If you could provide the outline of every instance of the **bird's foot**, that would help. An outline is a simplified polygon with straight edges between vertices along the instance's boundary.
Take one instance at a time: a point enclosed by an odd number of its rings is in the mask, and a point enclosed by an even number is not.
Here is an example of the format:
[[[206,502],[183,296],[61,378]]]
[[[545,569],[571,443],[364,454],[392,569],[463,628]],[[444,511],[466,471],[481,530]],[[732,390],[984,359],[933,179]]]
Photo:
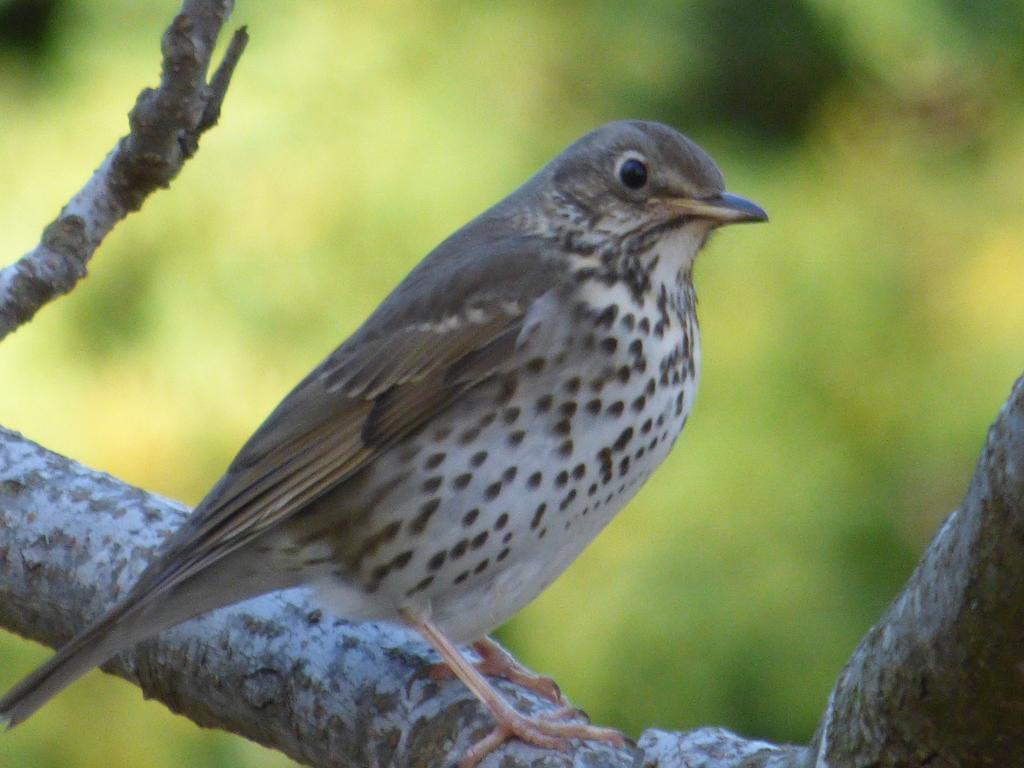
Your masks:
[[[626,744],[625,737],[616,730],[591,726],[584,712],[567,705],[561,705],[554,711],[530,717],[522,715],[497,692],[475,665],[465,658],[456,646],[433,623],[410,612],[403,612],[402,617],[431,643],[451,670],[484,705],[496,722],[495,729],[469,749],[459,762],[459,768],[474,768],[480,761],[506,741],[515,738],[542,748],[565,749],[569,739],[600,740],[620,747]],[[481,664],[491,654],[486,644],[481,652]],[[561,700],[560,692],[555,685],[553,689]],[[512,660],[511,666],[520,666]],[[499,666],[508,667],[508,662]]]
[[[558,685],[551,677],[537,674],[521,665],[515,658],[488,637],[473,643],[472,647],[481,659],[472,664],[481,674],[507,680],[538,695],[548,701],[565,708],[570,706],[568,699],[563,695]],[[430,666],[427,673],[430,678],[437,681],[456,677],[450,666],[444,662]]]
[[[488,755],[507,741],[514,738],[539,747],[560,750],[567,749],[569,739],[605,741],[616,747],[624,747],[626,740],[622,733],[616,730],[591,725],[583,712],[570,706],[563,706],[557,710],[532,717],[524,716],[506,704],[501,707],[491,708],[491,713],[496,721],[496,726],[489,734],[472,745],[463,756],[458,764],[458,768],[474,768]],[[583,717],[584,722],[575,719]]]

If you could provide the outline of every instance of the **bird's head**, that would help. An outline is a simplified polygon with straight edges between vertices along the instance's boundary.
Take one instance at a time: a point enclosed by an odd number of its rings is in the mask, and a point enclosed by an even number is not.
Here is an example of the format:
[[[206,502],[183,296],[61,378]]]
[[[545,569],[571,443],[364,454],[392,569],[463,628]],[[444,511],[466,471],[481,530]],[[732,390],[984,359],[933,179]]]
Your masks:
[[[670,127],[658,123],[638,121],[620,121],[607,124],[582,137],[552,161],[541,175],[555,204],[568,216],[610,235],[634,235],[648,230],[685,227],[694,229],[701,243],[712,228],[734,223],[767,221],[767,214],[756,204],[725,191],[723,176],[708,154],[692,141]]]

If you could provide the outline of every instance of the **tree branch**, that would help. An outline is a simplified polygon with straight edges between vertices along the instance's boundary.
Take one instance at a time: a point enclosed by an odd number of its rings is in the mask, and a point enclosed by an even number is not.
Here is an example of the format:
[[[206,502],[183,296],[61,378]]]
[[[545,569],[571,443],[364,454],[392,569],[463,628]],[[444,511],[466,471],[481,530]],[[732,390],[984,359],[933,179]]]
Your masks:
[[[264,597],[190,621],[117,657],[104,668],[142,686],[144,694],[203,725],[232,731],[314,766],[445,765],[491,728],[489,717],[459,680],[435,682],[424,672],[440,660],[417,636],[398,626],[346,622],[326,616],[302,589]],[[55,647],[69,639],[130,587],[157,546],[187,515],[188,509],[59,456],[0,427],[0,626]],[[547,767],[578,765],[633,766],[640,760],[638,750],[614,751],[602,745],[584,744],[569,754],[550,757]],[[506,768],[529,765],[545,752],[517,743],[502,751]],[[551,706],[512,686],[499,684],[507,697],[525,710]]]
[[[644,766],[648,768],[777,768],[879,766],[1009,765],[1024,752],[1024,727],[1016,714],[1024,703],[1019,655],[1024,619],[1024,380],[1020,379],[995,423],[963,505],[946,520],[901,596],[857,649],[838,683],[811,749],[747,740],[713,727],[681,735],[652,730],[642,735],[637,748],[617,751],[595,744],[575,744],[568,754],[547,754],[546,766]],[[487,715],[458,681],[434,682],[421,675],[438,658],[403,628],[330,619],[303,590],[268,596],[191,621],[113,660],[107,669],[139,684],[145,693],[201,724],[236,732],[312,766],[435,765],[460,753],[489,727]],[[50,645],[63,643],[113,602],[132,583],[155,548],[184,519],[187,509],[70,461],[0,427],[0,625]],[[507,768],[531,765],[539,751],[513,742],[491,760]],[[527,711],[547,706],[514,686],[500,685],[506,696]]]
[[[840,677],[810,748],[772,745],[710,727],[678,735],[649,729],[636,747],[617,751],[598,744],[575,744],[569,753],[542,752],[515,741],[488,759],[487,765],[517,768],[533,765],[542,754],[545,766],[643,766],[647,768],[822,768],[1013,765],[1024,755],[1024,667],[1019,660],[1024,631],[1024,378],[1020,379],[993,426],[964,502],[944,523],[903,592],[858,647]],[[305,591],[297,590],[264,597],[190,621],[113,659],[105,668],[142,686],[143,692],[201,724],[233,731],[313,766],[442,765],[491,728],[486,714],[459,681],[436,682],[422,673],[438,659],[418,638],[393,625],[351,623],[326,616]],[[113,603],[132,584],[158,545],[188,514],[184,507],[77,464],[0,427],[0,626],[51,645],[61,645]],[[215,76],[206,84],[212,48],[233,4],[228,0],[186,0],[164,37],[161,87],[142,91],[130,116],[130,130],[42,236],[39,246],[0,273],[0,339],[32,317],[45,303],[70,290],[85,274],[87,263],[107,232],[158,188],[167,186],[197,149],[199,137],[215,123],[232,74],[247,40],[244,28],[236,33]],[[523,690],[498,684],[512,702],[527,712],[549,706]]]
[[[248,39],[244,27],[234,34],[223,61],[207,87],[206,76],[219,31],[233,8],[232,0],[186,0],[164,35],[161,84],[157,89],[143,89],[129,115],[130,133],[121,139],[93,175],[46,228],[39,244],[15,263],[0,271],[0,340],[32,318],[42,306],[70,290],[87,274],[87,264],[103,239],[120,220],[140,208],[147,197],[158,188],[167,186],[197,149],[200,135],[215,124],[232,74]]]
[[[964,502],[945,521],[904,589],[886,614],[859,645],[839,679],[814,742],[817,768],[836,766],[915,766],[1018,765],[1024,755],[1024,666],[1021,659],[1024,640],[1024,377],[1018,380],[991,430]]]

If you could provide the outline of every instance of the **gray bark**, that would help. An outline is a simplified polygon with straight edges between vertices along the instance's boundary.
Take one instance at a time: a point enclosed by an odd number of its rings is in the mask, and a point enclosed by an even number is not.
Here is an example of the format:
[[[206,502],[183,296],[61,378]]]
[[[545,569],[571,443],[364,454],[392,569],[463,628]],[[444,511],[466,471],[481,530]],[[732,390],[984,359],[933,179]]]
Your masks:
[[[45,228],[40,243],[12,265],[0,270],[0,340],[33,317],[43,305],[72,289],[87,274],[87,264],[106,235],[122,218],[139,209],[151,192],[168,185],[198,148],[199,136],[215,124],[233,72],[248,39],[244,28],[235,33],[221,64],[209,83],[205,82],[213,48],[233,4],[231,0],[186,0],[164,35],[161,84],[157,89],[143,89],[129,115],[130,133],[121,139],[78,193],[64,206],[57,218]]]
[[[965,501],[944,523],[902,594],[859,646],[840,678],[811,749],[748,740],[710,727],[682,735],[648,730],[635,748],[616,751],[600,745],[576,743],[570,753],[545,755],[545,765],[737,768],[1014,765],[1024,753],[1024,728],[1016,714],[1024,704],[1019,657],[1024,620],[1024,377],[1017,382],[989,436]],[[423,671],[438,660],[424,644],[401,627],[347,622],[324,614],[305,591],[293,591],[256,599],[185,624],[113,660],[108,669],[139,684],[145,693],[201,724],[231,730],[314,766],[436,765],[449,761],[489,727],[486,714],[458,681],[433,682]],[[58,456],[12,432],[0,428],[0,625],[50,645],[62,643],[110,604],[131,584],[156,546],[188,513],[183,507]],[[489,760],[506,768],[531,765],[543,752],[514,742]],[[529,694],[504,683],[500,687],[513,702],[528,711],[547,706]]]
[[[1019,661],[1024,629],[1024,383],[1020,379],[993,426],[964,502],[944,523],[903,592],[859,646],[839,678],[811,746],[777,746],[709,727],[686,733],[645,731],[636,747],[618,750],[595,744],[575,744],[565,753],[544,752],[513,741],[486,760],[486,766],[643,766],[649,768],[805,768],[1006,766],[1024,763],[1024,668]],[[295,590],[259,598],[188,622],[113,659],[105,669],[135,682],[148,695],[200,724],[236,732],[312,766],[444,765],[491,728],[487,715],[458,680],[433,681],[424,672],[439,659],[417,638],[398,626],[352,623],[326,615],[306,591]],[[0,426],[0,626],[52,646],[65,642],[128,589],[160,542],[185,519],[187,508],[74,463]],[[159,89],[143,91],[130,118],[131,130],[50,226],[36,249],[0,273],[0,339],[29,319],[42,305],[74,287],[104,235],[157,188],[167,185],[195,150],[199,135],[215,123],[234,67],[246,42],[244,31],[237,32],[220,67],[208,85],[205,80],[213,44],[231,8],[230,0],[187,0],[165,36],[162,84]],[[549,707],[528,693],[499,682],[504,695],[527,712]]]
[[[1024,646],[1024,378],[1018,380],[991,430],[963,504],[946,519],[902,593],[882,619],[861,642],[840,677],[814,740],[817,766],[928,766],[934,768],[983,765],[1008,766],[1024,764],[1024,666],[1021,659]]]
[[[311,766],[383,767],[448,764],[491,728],[488,716],[459,680],[432,681],[425,672],[440,659],[416,636],[400,626],[349,622],[328,616],[305,590],[292,590],[252,600],[186,623],[115,658],[104,668],[141,686],[143,693],[202,725],[236,732]],[[6,429],[0,428],[0,626],[49,645],[60,645],[105,610],[132,584],[159,543],[189,514],[186,508],[59,456]],[[641,749],[614,750],[598,744],[576,744],[570,753],[547,753],[516,742],[506,747],[484,765],[527,766],[544,756],[546,766],[684,766],[683,753],[675,736],[653,732],[644,735]],[[698,751],[727,744],[731,754],[777,752],[771,745],[744,742],[712,728],[704,738],[689,738]],[[497,685],[519,708],[529,711],[552,706],[508,684]]]

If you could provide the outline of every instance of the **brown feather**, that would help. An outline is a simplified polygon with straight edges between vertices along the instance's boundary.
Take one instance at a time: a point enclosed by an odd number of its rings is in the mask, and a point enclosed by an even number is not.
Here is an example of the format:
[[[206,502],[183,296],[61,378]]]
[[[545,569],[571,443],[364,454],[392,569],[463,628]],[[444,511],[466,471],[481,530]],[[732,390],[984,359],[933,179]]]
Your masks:
[[[483,318],[475,312],[474,323],[463,317],[436,324],[421,323],[361,345],[354,353],[332,355],[282,402],[243,448],[227,472],[139,582],[135,596],[145,601],[174,587],[293,515],[319,496],[362,468],[387,446],[414,431],[460,393],[493,375],[510,357],[522,327],[523,313],[512,313],[510,305]]]

